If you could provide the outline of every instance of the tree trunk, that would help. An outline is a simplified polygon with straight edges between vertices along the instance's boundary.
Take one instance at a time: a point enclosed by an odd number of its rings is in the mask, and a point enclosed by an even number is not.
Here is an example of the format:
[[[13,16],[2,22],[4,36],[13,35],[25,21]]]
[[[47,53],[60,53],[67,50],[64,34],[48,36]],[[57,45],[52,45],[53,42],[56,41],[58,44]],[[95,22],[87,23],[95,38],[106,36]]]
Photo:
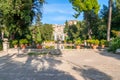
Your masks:
[[[108,19],[107,32],[107,41],[110,41],[110,36],[111,24],[112,11],[112,0],[109,0],[109,8]]]
[[[89,14],[91,13],[87,12],[84,12],[84,16],[88,29],[88,38],[91,39],[92,39],[92,30],[90,20],[88,20],[88,18],[90,15]]]
[[[90,22],[88,22],[88,38],[91,39],[92,39],[92,29],[90,25]]]

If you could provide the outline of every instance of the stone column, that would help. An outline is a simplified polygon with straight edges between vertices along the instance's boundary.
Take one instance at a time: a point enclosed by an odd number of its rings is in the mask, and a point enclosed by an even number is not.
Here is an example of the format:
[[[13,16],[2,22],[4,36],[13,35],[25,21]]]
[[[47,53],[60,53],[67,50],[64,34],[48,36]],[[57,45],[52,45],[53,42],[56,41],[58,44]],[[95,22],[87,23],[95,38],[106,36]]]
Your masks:
[[[7,51],[9,47],[9,43],[7,38],[4,38],[3,41],[4,41],[3,44],[3,51]]]

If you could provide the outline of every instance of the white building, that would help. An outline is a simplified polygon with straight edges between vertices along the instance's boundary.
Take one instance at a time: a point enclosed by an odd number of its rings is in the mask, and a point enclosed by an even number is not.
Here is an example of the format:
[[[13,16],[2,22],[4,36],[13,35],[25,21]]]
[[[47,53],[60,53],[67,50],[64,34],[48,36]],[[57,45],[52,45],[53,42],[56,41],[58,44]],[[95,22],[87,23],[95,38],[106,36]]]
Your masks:
[[[64,41],[66,36],[66,34],[64,32],[65,25],[63,25],[53,24],[53,26],[54,32],[53,30],[54,39],[55,41],[59,40]],[[78,21],[79,20],[69,20],[68,23],[68,25],[74,25],[72,24],[76,25]]]
[[[55,41],[59,40],[64,41],[65,38],[64,29],[65,26],[63,25],[58,25],[57,24],[53,25],[54,32],[53,30],[54,39]]]

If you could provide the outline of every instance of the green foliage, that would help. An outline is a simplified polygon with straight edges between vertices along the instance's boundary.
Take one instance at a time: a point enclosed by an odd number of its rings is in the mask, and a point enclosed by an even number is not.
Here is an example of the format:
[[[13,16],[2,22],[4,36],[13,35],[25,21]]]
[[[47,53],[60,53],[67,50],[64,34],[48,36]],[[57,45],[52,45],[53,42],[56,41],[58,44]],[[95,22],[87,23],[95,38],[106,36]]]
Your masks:
[[[55,49],[55,47],[53,46],[45,46],[46,49]]]
[[[120,8],[120,0],[116,0],[116,5],[119,10]]]
[[[98,39],[106,39],[107,33],[107,28],[105,24],[105,20],[104,22],[101,18],[101,20],[99,20],[98,27],[97,25],[96,29],[93,30],[94,35],[95,33],[95,38]]]
[[[116,37],[120,36],[120,31],[113,30],[110,32],[112,32],[114,37]]]
[[[71,44],[74,42],[71,40],[66,41]]]
[[[110,40],[109,51],[111,51],[115,52],[116,50],[116,49],[120,48],[120,37],[118,37],[114,38],[111,42]]]
[[[4,25],[4,27],[7,27],[7,32],[9,32],[9,35],[7,36],[14,36],[15,40],[17,36],[18,39],[18,37],[21,38],[21,36],[25,35],[26,33],[27,30],[28,32],[28,27],[32,22],[33,18],[36,14],[36,13],[40,15],[40,19],[41,17],[41,13],[42,15],[41,8],[44,2],[44,0],[0,0],[0,17],[2,25]]]
[[[2,43],[2,40],[0,40],[0,52],[3,48]]]
[[[118,0],[113,0],[112,11],[112,15],[111,28],[111,35],[109,36],[114,37],[116,37],[118,33],[116,32],[119,31],[120,31],[120,21],[119,23],[120,19],[120,8],[119,4],[120,6],[120,1]],[[104,5],[102,10],[100,12],[101,18],[102,16],[102,21],[103,21],[105,26],[109,25],[108,24],[107,21],[108,23],[108,17],[109,7]],[[107,26],[106,29],[107,31]],[[104,28],[104,30],[105,30],[105,29]],[[102,31],[101,32],[102,34]],[[103,30],[103,32],[104,32],[104,31]],[[106,33],[107,33],[107,32],[106,31]],[[105,38],[104,37],[104,39],[105,39]]]
[[[95,39],[97,40],[93,40],[95,45],[99,45],[99,40]]]
[[[32,36],[34,36],[33,41],[34,39],[35,43],[38,43],[42,42],[41,34],[41,30],[40,30],[42,26],[41,24],[37,26],[33,26],[33,29]]]
[[[65,24],[64,33],[67,33],[69,28],[68,22],[66,20]]]
[[[18,40],[12,40],[12,44],[15,45],[19,44],[18,43]]]
[[[89,44],[93,44],[93,40],[92,39],[88,39],[87,42]]]
[[[77,45],[83,44],[82,43],[82,42],[80,38],[79,38],[75,40],[74,39],[74,44]]]
[[[53,38],[53,28],[51,24],[40,24],[36,26],[31,26],[30,29],[33,41],[35,41],[35,43],[40,43],[44,41],[53,40],[52,36]]]
[[[41,37],[43,41],[48,40],[52,40],[53,33],[53,29],[52,25],[48,24],[44,24],[41,28],[40,26]]]
[[[0,52],[3,48],[3,47],[0,43]]]
[[[28,55],[31,56],[36,56],[41,55],[45,55],[48,54],[44,52],[44,53],[33,52],[29,52]]]
[[[22,39],[18,42],[21,44],[27,44],[28,42],[28,40],[26,39]]]
[[[34,42],[38,43],[41,43],[42,41],[40,29],[38,27],[38,30],[36,36],[36,41]]]
[[[81,12],[85,12],[92,11],[93,10],[95,14],[99,14],[98,13],[100,7],[97,0],[69,0],[71,3],[73,7],[73,8],[77,13],[76,12],[75,17],[78,17],[79,16]]]
[[[88,38],[91,39],[92,37],[93,30],[92,32],[93,27],[96,27],[97,23],[96,25],[97,20],[95,19],[99,16],[97,15],[100,8],[99,3],[98,5],[98,0],[68,0],[70,1],[72,5],[74,10],[77,12],[74,16],[76,19],[80,14],[81,13],[83,12],[84,16],[84,19],[86,23],[86,25],[88,29]]]
[[[102,39],[101,41],[100,39],[100,45],[106,45],[107,44],[107,40]]]
[[[84,21],[82,22],[78,21],[77,24],[70,25],[69,26],[67,21],[65,25],[64,31],[67,35],[67,36],[66,40],[69,41],[69,40],[73,41],[73,40],[78,38],[85,39],[86,39],[86,30],[87,32],[85,25],[84,26]]]
[[[89,44],[99,45],[100,41],[97,39],[88,39],[87,42]]]
[[[30,34],[26,34],[26,38],[29,40],[31,40],[31,38],[32,38]]]
[[[74,49],[74,46],[65,46],[65,49]]]

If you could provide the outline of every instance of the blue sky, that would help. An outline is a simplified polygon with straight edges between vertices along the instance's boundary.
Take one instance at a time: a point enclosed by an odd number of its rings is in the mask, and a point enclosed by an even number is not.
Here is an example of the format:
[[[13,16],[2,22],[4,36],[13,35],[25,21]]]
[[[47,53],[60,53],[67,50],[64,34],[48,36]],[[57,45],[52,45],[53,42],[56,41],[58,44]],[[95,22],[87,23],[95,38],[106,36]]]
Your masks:
[[[74,20],[75,18],[71,15],[74,15],[75,12],[72,8],[72,6],[69,2],[69,0],[46,0],[47,3],[43,6],[43,14],[42,21],[43,23],[54,24],[65,24],[63,23],[67,20]],[[102,5],[104,4],[107,5],[108,4],[108,0],[98,0],[99,3],[102,9]],[[83,16],[81,15],[76,19],[78,20],[82,20],[83,18]]]

